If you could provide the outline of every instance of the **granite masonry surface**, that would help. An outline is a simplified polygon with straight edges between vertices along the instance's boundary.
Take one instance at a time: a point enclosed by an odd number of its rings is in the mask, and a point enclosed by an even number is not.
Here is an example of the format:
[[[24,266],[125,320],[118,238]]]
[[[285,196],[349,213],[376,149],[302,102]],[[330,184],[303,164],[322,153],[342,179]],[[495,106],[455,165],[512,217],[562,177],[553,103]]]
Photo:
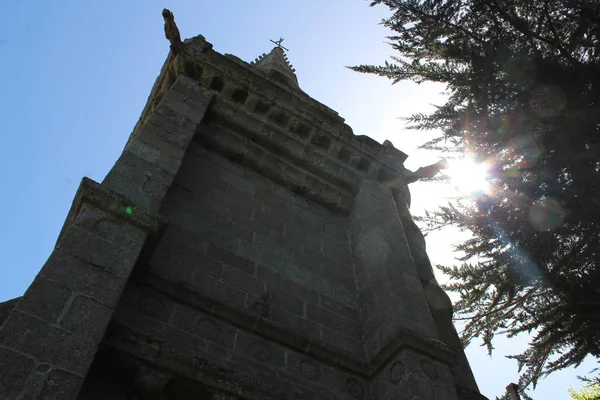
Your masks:
[[[101,184],[84,178],[52,254],[23,297],[0,304],[0,399],[79,399],[84,400],[177,399],[482,399],[452,323],[452,304],[438,285],[425,250],[425,241],[409,212],[410,197],[406,183],[405,155],[387,142],[384,146],[367,137],[356,136],[337,113],[303,93],[282,49],[277,47],[252,63],[215,52],[201,35],[185,41],[182,52],[171,51],[122,154]]]

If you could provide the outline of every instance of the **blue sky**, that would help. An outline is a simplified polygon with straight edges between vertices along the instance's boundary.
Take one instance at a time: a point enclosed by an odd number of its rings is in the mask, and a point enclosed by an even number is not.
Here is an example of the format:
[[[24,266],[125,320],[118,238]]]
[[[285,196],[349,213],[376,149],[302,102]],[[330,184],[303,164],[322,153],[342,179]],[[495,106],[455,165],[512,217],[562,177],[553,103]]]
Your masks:
[[[220,53],[231,53],[248,62],[271,49],[270,39],[284,38],[290,60],[296,69],[300,85],[305,92],[340,113],[357,134],[366,134],[380,141],[388,139],[411,156],[406,165],[412,169],[437,160],[437,155],[416,150],[416,146],[429,138],[428,134],[405,131],[398,117],[430,109],[432,103],[441,103],[442,86],[402,84],[391,86],[387,80],[348,71],[344,65],[380,64],[393,53],[385,41],[386,30],[377,23],[390,12],[386,7],[369,8],[367,0],[269,0],[171,1],[167,0],[89,1],[59,0],[50,1],[6,0],[3,4],[4,17],[0,29],[0,132],[3,144],[0,160],[0,180],[3,189],[0,206],[5,212],[0,228],[0,247],[3,257],[0,267],[0,301],[22,295],[51,252],[82,177],[101,181],[117,159],[139,116],[168,51],[168,43],[164,37],[161,9],[165,7],[173,10],[183,38],[203,34]],[[517,377],[515,363],[501,357],[519,350],[527,340],[499,341],[493,360],[474,343],[467,352],[482,393],[492,398]],[[561,372],[542,382],[533,396],[538,399],[567,399],[567,385],[580,386],[575,376],[587,373],[596,364],[588,360],[580,370]],[[442,201],[446,189],[417,184],[413,188],[413,211],[417,213]],[[454,231],[428,237],[428,247],[433,262],[447,262],[452,256],[448,248],[456,237]]]

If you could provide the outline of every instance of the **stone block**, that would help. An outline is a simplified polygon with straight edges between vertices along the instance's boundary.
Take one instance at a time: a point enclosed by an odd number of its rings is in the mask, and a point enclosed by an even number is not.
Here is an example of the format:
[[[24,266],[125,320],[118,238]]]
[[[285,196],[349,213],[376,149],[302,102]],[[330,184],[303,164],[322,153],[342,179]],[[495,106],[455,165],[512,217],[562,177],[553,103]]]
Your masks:
[[[228,186],[228,190],[233,187],[234,188],[248,196],[254,196],[256,192],[256,185],[243,177],[239,175],[228,170],[222,170],[220,174],[219,173],[219,178],[223,180]]]
[[[242,169],[242,173],[237,175],[242,175],[246,181],[253,183],[256,189],[254,194],[258,199],[258,192],[263,191],[272,191],[273,186],[273,182],[262,175],[257,173],[251,169],[246,168]],[[239,168],[241,166],[235,165]],[[230,162],[227,163],[234,165]]]
[[[188,354],[193,355],[200,345],[200,340],[194,335],[188,332],[184,331],[129,306],[123,305],[119,305],[113,316],[113,322],[111,322],[111,329],[115,323],[119,324],[127,328],[131,333],[126,333],[126,341],[123,350],[130,351],[140,345],[130,339],[133,333],[139,333],[141,341],[148,340],[150,344],[158,342],[162,350],[158,352],[159,354],[164,350],[171,348],[175,351]],[[112,340],[112,330],[110,335],[106,336]],[[149,355],[155,355],[154,352]]]
[[[254,241],[254,234],[260,234],[264,236],[269,236],[271,232],[271,228],[267,226],[261,224],[251,219],[252,214],[246,215],[235,211],[231,213],[231,217],[230,219],[233,224],[233,229],[239,229],[253,232],[252,239]]]
[[[233,173],[239,176],[247,177],[246,171],[249,171],[241,165],[230,161],[222,156],[214,152],[207,151],[202,147],[198,144],[192,142],[193,151],[198,152],[198,154],[202,154],[205,159],[216,168],[224,169]]]
[[[251,261],[245,258],[210,243],[208,247],[207,254],[212,259],[221,263],[238,269],[250,275],[254,275],[256,268],[255,264]]]
[[[46,400],[57,400],[76,399],[84,380],[82,377],[74,375],[68,372],[60,370],[52,370],[47,376],[40,394],[38,398]]]
[[[199,199],[212,196],[212,191],[216,189],[223,191],[227,190],[227,184],[219,178],[218,173],[211,170],[205,167],[206,161],[188,154],[184,159],[175,178],[175,184],[189,190],[187,191],[193,195],[185,200],[193,202]]]
[[[125,292],[121,303],[155,319],[165,322],[168,322],[170,319],[176,304],[171,297],[164,294],[148,286],[135,286],[132,282],[127,288]]]
[[[161,232],[167,221],[137,204],[133,204],[132,200],[112,190],[106,185],[101,185],[84,176],[77,192],[66,221],[59,236],[58,243],[74,222],[84,227],[90,221],[94,223],[107,220],[112,222],[119,221],[125,222],[125,226],[118,223],[119,229],[110,229],[106,232],[102,229],[98,229],[96,233],[111,242],[111,237],[107,237],[106,233],[118,233],[117,239],[113,242],[125,247],[131,247],[139,240],[140,236],[148,235],[154,237]],[[136,231],[133,227],[141,228],[144,233]],[[123,242],[122,238],[132,240],[132,242]],[[83,210],[92,212],[84,214]]]
[[[380,310],[373,310],[362,323],[361,328],[362,333],[365,338],[369,338],[379,332],[385,321],[386,313]]]
[[[355,291],[355,286],[354,271],[351,259],[346,260],[340,259],[327,260],[322,266],[321,271],[321,276],[325,279],[329,280],[335,284],[343,286],[353,292]]]
[[[349,332],[343,332],[323,326],[321,328],[321,340],[328,345],[334,347],[336,350],[349,355],[356,359],[362,360],[367,358],[365,352],[361,337],[355,333]]]
[[[182,96],[172,92],[168,92],[161,101],[155,112],[169,118],[175,117],[184,117],[190,121],[195,125],[199,124],[204,114],[205,109],[194,109],[192,104],[184,102]]]
[[[302,380],[323,384],[327,377],[328,373],[330,373],[329,369],[327,368],[319,362],[307,356],[302,355],[292,351],[287,351],[287,360],[286,369],[293,374]]]
[[[254,237],[254,232],[253,230],[239,224],[236,224],[232,223],[231,226],[231,233],[236,236],[245,241],[250,243],[253,241]]]
[[[335,224],[328,221],[324,219],[323,230],[323,234],[330,236],[335,239],[344,243],[348,241],[348,232],[345,225],[341,224]]]
[[[267,292],[269,296],[269,299],[273,306],[281,308],[298,315],[304,316],[304,301],[299,297],[287,291],[283,290],[271,285],[267,285]]]
[[[113,190],[130,199],[137,205],[144,207],[152,211],[157,211],[159,206],[173,181],[173,175],[149,162],[138,157],[128,152],[124,152],[115,165],[109,172],[103,182],[109,189]]]
[[[254,210],[262,210],[262,202],[252,197],[248,197],[248,195],[234,187],[227,187],[226,192],[214,187],[210,194],[211,200],[226,207],[233,212],[238,213],[249,218],[251,217]]]
[[[23,297],[19,297],[0,303],[0,327],[8,317],[13,310],[17,305],[22,298]]]
[[[198,272],[216,278],[220,278],[222,275],[222,264],[212,259],[205,255],[198,252],[191,251],[184,256],[183,249],[182,252],[178,254],[173,254],[179,264],[183,266],[193,268],[194,272]]]
[[[142,248],[136,248],[123,249],[76,225],[72,225],[64,234],[57,245],[58,248],[75,257],[81,260],[95,265],[113,273],[118,276],[125,277],[129,276]]]
[[[60,283],[54,282],[38,275],[25,293],[19,305],[18,309],[21,311],[44,320],[50,323],[55,323],[68,303],[71,296],[71,290]]]
[[[127,210],[123,208],[118,216],[103,210],[97,206],[85,204],[80,209],[72,224],[88,230],[99,237],[119,247],[126,248],[141,248],[148,236],[146,231],[142,228],[128,223],[124,218],[127,214]]]
[[[36,365],[35,360],[22,354],[20,354],[7,348],[0,347],[0,360],[2,360],[3,368],[0,368],[0,398],[5,399],[17,399],[24,389],[29,378],[34,372]]]
[[[246,307],[247,294],[237,289],[198,272],[193,279],[193,284],[192,288],[196,291],[209,298],[220,303],[239,309],[244,310]]]
[[[362,339],[359,330],[357,321],[347,319],[324,308],[314,304],[308,303],[307,306],[307,317],[308,319],[338,332],[342,332],[349,337],[359,341]]]
[[[301,252],[305,260],[314,264],[321,265],[326,268],[330,263],[334,263],[329,258],[322,253],[320,249],[311,248],[308,245],[302,244]],[[305,232],[305,235],[310,233],[309,232]],[[302,243],[300,240],[299,243]]]
[[[275,210],[282,212],[288,212],[289,208],[288,207],[289,204],[296,204],[295,200],[293,195],[289,195],[286,193],[282,193],[282,190],[274,191],[274,185],[267,180],[271,184],[265,185],[258,185],[256,191],[255,196],[258,200],[262,201],[266,204],[269,204]]]
[[[62,319],[60,325],[71,331],[87,337],[98,344],[103,336],[114,310],[93,300],[83,296],[78,296],[72,302],[67,312]]]
[[[313,213],[310,209],[299,206],[295,204],[290,204],[288,207],[288,212],[306,225],[321,230],[324,223],[324,219],[320,216]]]
[[[195,109],[207,108],[215,94],[198,84],[198,82],[184,75],[180,75],[171,88],[172,90],[180,93],[186,96],[184,102],[193,104]]]
[[[303,249],[307,250],[307,252],[324,254],[323,252],[324,246],[327,239],[321,235],[318,234],[314,235],[307,235],[307,232],[303,232],[297,229],[293,232],[286,231],[286,236],[290,236],[290,240],[296,240],[301,241],[303,245]]]
[[[267,227],[272,230],[281,234],[283,234],[285,229],[285,223],[283,220],[256,209],[254,209],[252,215],[252,220],[263,227]]]
[[[366,284],[368,283],[369,279],[369,275],[368,270],[364,269],[359,272],[358,273],[357,268],[355,268],[356,276],[355,280],[356,284],[357,291],[361,291]]]
[[[237,252],[242,242],[240,238],[232,233],[217,230],[211,226],[202,224],[195,227],[192,233],[202,240],[209,242],[225,251],[232,253]],[[207,255],[208,253],[208,244],[207,246]]]
[[[156,251],[161,251],[168,248],[168,252],[165,251],[167,255],[175,259],[179,259],[180,255],[178,251],[179,248],[172,245],[176,245],[195,253],[206,254],[208,246],[208,242],[206,239],[202,238],[188,230],[174,224],[169,224],[166,229],[161,241],[159,243]]]
[[[172,184],[167,193],[163,202],[163,205],[167,204],[182,207],[187,210],[192,210],[197,198],[194,188],[190,188],[185,186],[178,182],[180,174],[176,176],[176,182]]]
[[[230,325],[210,317],[199,311],[186,305],[178,304],[174,311],[171,321],[173,326],[191,333],[203,340],[211,342],[228,349],[233,349],[237,335],[237,329]]]
[[[143,131],[146,134],[153,134],[180,149],[185,150],[191,141],[196,129],[196,125],[185,117],[176,114],[169,116],[163,114],[153,113],[144,124],[140,131],[140,135]]]
[[[422,323],[429,323],[432,319],[431,313],[424,296],[416,297],[406,298],[406,305],[408,312],[408,317],[413,320]]]
[[[354,321],[358,321],[358,312],[356,308],[352,308],[343,303],[332,298],[328,296],[321,294],[320,297],[320,305],[324,308],[336,314],[346,318]]]
[[[279,326],[289,330],[309,340],[320,340],[321,334],[321,327],[317,323],[310,321],[302,316],[279,307],[273,307],[270,314],[266,319],[274,323]]]
[[[40,364],[37,369],[30,377],[28,381],[23,388],[23,390],[18,400],[35,400],[39,398],[46,380],[47,374],[51,367],[50,365],[46,364]]]
[[[311,287],[306,287],[288,279],[280,274],[277,273],[268,268],[262,267],[258,267],[257,272],[257,278],[270,285],[276,286],[282,290],[290,293],[305,301],[318,304],[319,298],[319,293]]]
[[[185,154],[184,150],[172,144],[165,141],[150,131],[142,130],[139,135],[126,146],[125,150],[131,153],[141,159],[153,164],[166,171],[174,176],[178,171]]]
[[[282,224],[286,226],[286,234],[291,231],[298,231],[298,219],[289,213],[288,214],[287,208],[290,203],[278,197],[275,197],[271,200],[265,200],[263,203],[263,207],[262,211],[270,218],[275,219],[281,221]]]
[[[169,282],[178,283],[182,282],[191,284],[196,268],[192,264],[183,262],[182,264],[178,262],[161,252],[155,252],[149,262],[149,271]],[[220,276],[220,270],[218,272]]]
[[[225,283],[249,295],[258,296],[265,292],[265,284],[246,271],[227,265],[223,265],[221,277]],[[254,270],[251,271],[253,274]]]
[[[379,335],[377,332],[364,341],[365,350],[367,354],[367,358],[369,361],[376,357],[379,353],[381,349],[381,345]]]
[[[213,230],[215,217],[214,213],[204,214],[194,213],[193,210],[186,210],[181,207],[169,205],[165,205],[160,209],[173,225],[177,225],[179,227],[197,235],[205,234],[208,229]]]
[[[324,254],[328,256],[331,259],[346,265],[348,266],[351,265],[351,249],[347,242],[340,241],[334,240],[324,240],[322,248]]]
[[[275,343],[265,341],[259,337],[244,331],[240,331],[236,343],[236,351],[252,359],[261,363],[266,363],[270,366],[278,368],[283,368],[285,365],[285,352],[284,348]]]
[[[375,393],[378,398],[419,398],[428,399],[441,398],[451,400],[457,400],[456,392],[453,389],[452,381],[448,382],[448,376],[447,367],[440,363],[427,357],[416,353],[411,350],[404,350],[391,360],[387,364],[383,370],[375,377],[374,382]],[[437,394],[443,394],[443,397],[437,397]]]
[[[315,275],[321,276],[323,267],[324,269],[327,264],[314,259],[313,257],[301,254],[296,256],[296,262],[299,268],[306,270]],[[302,251],[299,252],[302,253]]]
[[[45,363],[80,376],[84,376],[96,352],[96,344],[91,340],[85,337],[54,326],[49,325],[43,321],[15,310],[0,329],[0,345],[8,347],[22,353],[27,354],[41,363]]]
[[[309,210],[315,215],[338,227],[341,227],[345,225],[344,219],[338,215],[318,204],[314,203],[310,203]],[[336,189],[335,192],[337,196],[339,193]]]

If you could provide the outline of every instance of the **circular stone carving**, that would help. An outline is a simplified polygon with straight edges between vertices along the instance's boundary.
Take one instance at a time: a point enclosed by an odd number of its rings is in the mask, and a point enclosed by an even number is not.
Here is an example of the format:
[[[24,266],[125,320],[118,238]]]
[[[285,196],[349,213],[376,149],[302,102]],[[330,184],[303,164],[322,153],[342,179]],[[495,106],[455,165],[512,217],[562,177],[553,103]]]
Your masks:
[[[355,379],[351,378],[346,381],[346,389],[350,396],[357,399],[362,399],[364,396],[364,390],[361,384]]]
[[[248,351],[250,355],[257,359],[261,361],[266,361],[270,359],[271,355],[270,350],[268,346],[261,342],[254,342],[249,346]]]
[[[313,381],[318,381],[320,378],[320,372],[319,368],[315,364],[308,360],[303,360],[299,366],[299,371],[302,376],[308,380]]]
[[[390,369],[390,380],[393,385],[399,385],[403,378],[406,374],[406,370],[404,364],[400,361],[396,361],[392,366]]]
[[[438,373],[435,364],[428,360],[421,360],[420,365],[420,367],[425,376],[432,380],[437,380],[438,376]]]
[[[402,382],[401,387],[406,396],[407,399],[415,400],[420,399],[429,399],[434,398],[434,395],[432,387],[427,381],[425,377],[421,374],[409,374]]]

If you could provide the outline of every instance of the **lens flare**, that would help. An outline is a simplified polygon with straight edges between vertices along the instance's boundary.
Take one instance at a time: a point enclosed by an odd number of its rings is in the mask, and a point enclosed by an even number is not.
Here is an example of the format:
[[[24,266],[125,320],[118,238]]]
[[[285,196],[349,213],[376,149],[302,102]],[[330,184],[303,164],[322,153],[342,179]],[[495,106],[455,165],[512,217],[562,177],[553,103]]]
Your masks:
[[[566,212],[556,200],[549,198],[545,198],[533,202],[529,214],[529,219],[535,229],[541,232],[550,232],[556,230],[562,223],[566,215]]]
[[[449,161],[449,168],[444,172],[450,179],[450,183],[459,191],[464,194],[471,194],[479,192],[487,192],[489,188],[489,184],[488,180],[489,174],[489,166],[485,163],[477,163],[469,159],[466,158]]]

